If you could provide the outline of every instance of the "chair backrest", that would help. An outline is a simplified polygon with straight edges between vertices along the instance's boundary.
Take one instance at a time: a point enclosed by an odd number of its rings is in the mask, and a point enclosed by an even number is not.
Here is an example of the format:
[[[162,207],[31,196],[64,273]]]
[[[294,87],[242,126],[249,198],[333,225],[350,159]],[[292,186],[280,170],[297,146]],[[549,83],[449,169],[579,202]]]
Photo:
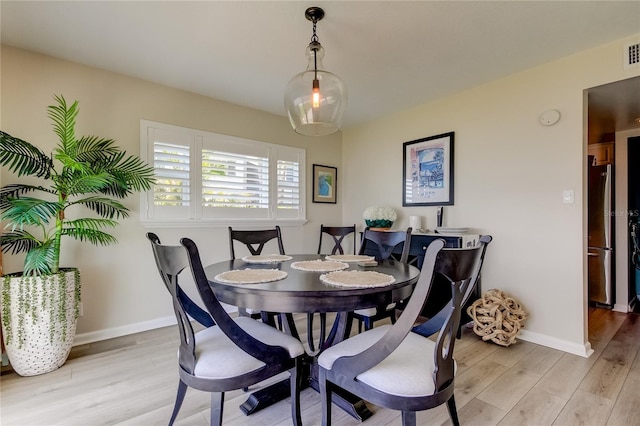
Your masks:
[[[344,254],[344,249],[342,244],[346,236],[353,233],[353,254],[356,254],[356,225],[348,226],[325,226],[321,224],[318,250],[318,254],[321,254],[321,252],[324,234],[327,234],[332,237],[334,246],[329,254],[333,255],[337,253]]]
[[[237,346],[254,357],[264,362],[268,369],[285,359],[290,359],[288,351],[284,347],[266,345],[243,330],[228,314],[215,295],[211,287],[204,271],[196,244],[188,238],[181,238],[181,246],[173,246],[161,245],[159,239],[155,234],[149,233],[148,238],[150,239],[160,274],[172,297],[181,339],[179,354],[179,362],[181,367],[189,373],[193,375],[195,363],[195,344],[194,333],[184,305],[178,296],[179,292],[178,276],[185,268],[190,267],[199,294],[212,320]]]
[[[379,231],[373,230],[367,227],[363,233],[360,247],[359,254],[366,254],[367,247],[374,247],[376,251],[375,258],[382,261],[392,258],[403,263],[407,263],[409,254],[412,228],[410,227],[405,231]],[[401,244],[402,250],[400,256],[394,253]]]
[[[418,281],[408,303],[400,316],[383,337],[367,349],[355,356],[338,358],[331,368],[352,379],[363,372],[368,370],[382,361],[401,343],[410,331],[426,299],[434,274],[434,268],[437,255],[444,245],[444,240],[438,239],[431,242],[427,247],[424,260]]]
[[[404,310],[394,325],[386,332],[384,336],[369,348],[356,356],[336,360],[333,368],[340,368],[341,373],[348,371],[348,375],[353,378],[377,364],[390,355],[406,337],[423,308],[432,285],[436,268],[436,260],[443,251],[444,240],[436,240],[428,246],[418,282],[410,299]],[[446,308],[446,314],[436,339],[436,348],[433,353],[435,368],[433,377],[436,393],[443,392],[453,393],[453,382],[455,371],[455,364],[453,358],[453,353],[460,317],[463,298],[470,286],[475,285],[476,273],[480,268],[484,251],[485,245],[479,245],[473,248],[468,249],[456,264],[460,271],[447,271],[458,281],[452,281],[451,286],[452,297]]]
[[[163,281],[172,298],[174,311],[177,321],[180,336],[179,363],[188,373],[193,373],[195,365],[195,345],[194,332],[188,314],[207,327],[215,325],[213,318],[192,301],[182,289],[178,281],[179,276],[189,265],[187,253],[183,247],[162,245],[157,235],[153,233],[147,233],[147,238],[150,240],[158,270]]]
[[[441,274],[451,281],[456,282],[460,281],[466,277],[471,277],[471,285],[467,286],[466,290],[463,296],[462,305],[466,304],[476,285],[479,278],[485,255],[488,244],[492,241],[491,235],[482,235],[479,239],[478,246],[472,248],[448,248],[444,249],[439,253],[436,261],[435,272]],[[479,261],[476,259],[478,255],[476,250],[479,246],[480,256]]]
[[[285,254],[280,227],[276,226],[274,229],[260,230],[234,230],[229,226],[229,239],[230,255],[232,260],[236,258],[234,247],[234,241],[237,241],[245,245],[252,255],[257,255],[261,254],[265,244],[275,238],[278,246],[279,254],[283,255]]]
[[[452,298],[450,302],[443,310],[446,314],[441,326],[436,342],[436,349],[434,353],[434,360],[436,368],[434,374],[434,380],[437,392],[442,390],[453,382],[455,374],[455,364],[453,358],[454,347],[460,322],[462,306],[466,303],[476,285],[483,262],[488,243],[492,240],[492,236],[483,236],[476,247],[465,249],[452,249],[442,250],[438,255],[436,262],[435,271],[450,280],[452,287]]]
[[[210,313],[222,331],[238,346],[243,350],[252,356],[264,362],[269,368],[285,359],[290,358],[287,349],[277,346],[269,346],[258,340],[242,329],[228,314],[215,295],[204,271],[198,249],[195,243],[191,240],[187,238],[182,238],[180,242],[186,248],[193,277],[204,305]]]
[[[465,306],[473,293],[479,279],[488,244],[492,241],[491,235],[481,235],[478,245],[472,248],[446,248],[440,251],[437,258],[435,268],[435,272],[445,277],[448,281],[453,283],[462,281],[465,277],[470,277],[470,281],[471,285],[466,286],[462,298],[462,306]],[[448,305],[445,305],[441,310],[432,316],[424,323],[414,327],[413,331],[424,336],[430,336],[440,329],[446,318],[448,310]]]
[[[171,250],[167,250],[166,255],[161,259],[153,246],[162,245],[159,238],[156,234],[149,232],[146,237],[151,241],[154,251],[154,255],[158,269],[168,291],[172,294],[172,288],[175,288],[176,293],[181,305],[189,316],[207,328],[216,324],[210,314],[191,299],[178,283],[178,276],[181,271],[188,266],[188,262],[185,256],[170,254]],[[169,284],[173,279],[176,283]],[[171,272],[173,272],[169,275],[165,275]]]

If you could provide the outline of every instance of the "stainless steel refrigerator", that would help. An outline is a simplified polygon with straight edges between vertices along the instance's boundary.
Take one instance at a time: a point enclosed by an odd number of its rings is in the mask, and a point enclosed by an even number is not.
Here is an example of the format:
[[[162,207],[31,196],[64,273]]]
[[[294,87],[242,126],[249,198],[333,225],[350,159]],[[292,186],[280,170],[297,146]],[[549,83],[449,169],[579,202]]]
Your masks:
[[[598,305],[610,307],[614,304],[613,283],[613,221],[614,217],[613,194],[613,170],[612,165],[589,166],[588,201],[588,267],[589,301]]]

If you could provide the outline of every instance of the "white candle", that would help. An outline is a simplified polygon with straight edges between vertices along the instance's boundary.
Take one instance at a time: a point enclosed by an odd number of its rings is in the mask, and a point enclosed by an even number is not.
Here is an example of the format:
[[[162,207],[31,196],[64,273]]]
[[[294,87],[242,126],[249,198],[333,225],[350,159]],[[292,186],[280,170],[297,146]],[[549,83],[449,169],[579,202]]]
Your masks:
[[[410,216],[409,219],[409,226],[415,231],[422,229],[422,220],[421,216]]]

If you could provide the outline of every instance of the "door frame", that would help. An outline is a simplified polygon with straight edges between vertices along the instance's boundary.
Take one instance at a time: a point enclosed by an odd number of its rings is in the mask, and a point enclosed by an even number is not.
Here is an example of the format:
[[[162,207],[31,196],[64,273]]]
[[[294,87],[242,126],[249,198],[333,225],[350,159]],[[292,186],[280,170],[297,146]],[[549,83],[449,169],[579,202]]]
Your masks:
[[[635,295],[630,293],[630,282],[628,274],[629,269],[628,232],[628,168],[627,155],[628,139],[632,137],[640,136],[640,129],[633,129],[631,130],[620,131],[615,133],[615,160],[614,164],[615,184],[615,285],[616,302],[612,310],[619,312],[630,312],[634,309]]]

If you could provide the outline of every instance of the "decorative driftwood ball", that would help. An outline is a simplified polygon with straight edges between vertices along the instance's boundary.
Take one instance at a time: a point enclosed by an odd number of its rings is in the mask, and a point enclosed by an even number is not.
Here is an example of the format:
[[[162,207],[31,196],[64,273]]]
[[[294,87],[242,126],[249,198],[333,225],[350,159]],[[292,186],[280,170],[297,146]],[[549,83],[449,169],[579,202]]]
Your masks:
[[[467,310],[468,315],[472,318],[474,323],[473,328],[474,332],[485,341],[490,340],[497,344],[505,347],[515,343],[517,335],[528,315],[521,307],[518,302],[501,291],[495,289],[491,289],[483,294],[481,298],[475,301]]]

